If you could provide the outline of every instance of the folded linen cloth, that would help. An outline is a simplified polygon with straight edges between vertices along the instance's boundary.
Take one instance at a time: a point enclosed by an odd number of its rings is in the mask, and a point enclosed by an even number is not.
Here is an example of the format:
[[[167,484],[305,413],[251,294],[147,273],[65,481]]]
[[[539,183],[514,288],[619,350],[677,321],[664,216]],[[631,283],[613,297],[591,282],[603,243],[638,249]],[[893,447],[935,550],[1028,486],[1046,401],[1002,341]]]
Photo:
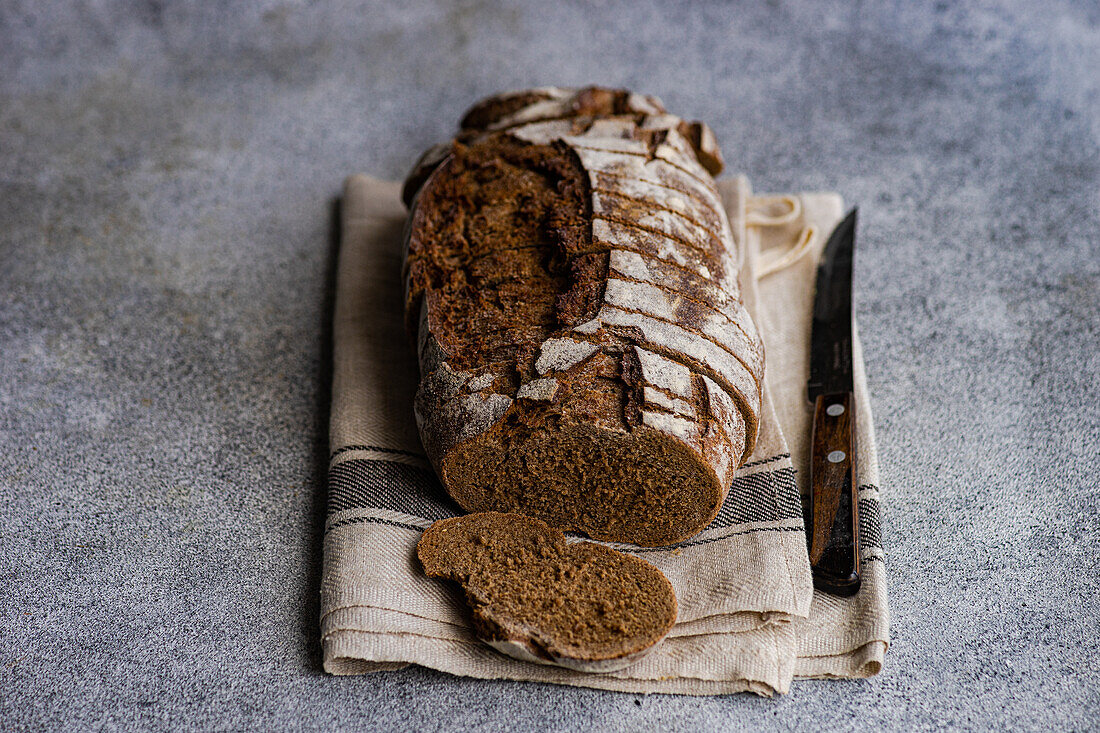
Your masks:
[[[424,576],[414,553],[422,530],[436,520],[462,513],[441,487],[421,448],[411,410],[419,372],[402,320],[401,236],[405,215],[397,184],[355,175],[345,185],[334,326],[334,368],[329,489],[321,596],[321,627],[325,669],[334,674],[357,674],[418,664],[458,675],[540,681],[643,693],[716,694],[750,691],[765,695],[787,692],[794,677],[864,677],[878,672],[888,641],[888,613],[878,525],[877,461],[864,372],[857,341],[856,365],[863,588],[853,599],[839,599],[812,591],[799,489],[806,472],[809,419],[805,400],[811,303],[816,262],[828,232],[841,216],[841,198],[831,194],[752,198],[745,178],[722,181],[720,186],[743,262],[742,287],[765,340],[767,361],[760,433],[754,454],[736,474],[730,494],[713,523],[694,538],[668,548],[612,547],[641,556],[661,569],[676,589],[680,616],[668,637],[639,663],[616,673],[595,675],[513,660],[480,643],[474,636],[460,591]]]

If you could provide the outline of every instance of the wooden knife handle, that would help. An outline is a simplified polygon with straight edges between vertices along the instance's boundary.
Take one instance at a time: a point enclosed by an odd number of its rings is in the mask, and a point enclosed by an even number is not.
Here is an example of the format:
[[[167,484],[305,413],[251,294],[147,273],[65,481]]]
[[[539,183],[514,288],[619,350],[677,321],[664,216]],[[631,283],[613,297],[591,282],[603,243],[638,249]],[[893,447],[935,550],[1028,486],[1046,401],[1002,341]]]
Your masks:
[[[811,521],[809,551],[815,588],[842,596],[854,595],[860,588],[858,520],[858,494],[855,473],[856,460],[854,430],[856,424],[854,395],[850,392],[818,396],[815,403],[811,445]]]

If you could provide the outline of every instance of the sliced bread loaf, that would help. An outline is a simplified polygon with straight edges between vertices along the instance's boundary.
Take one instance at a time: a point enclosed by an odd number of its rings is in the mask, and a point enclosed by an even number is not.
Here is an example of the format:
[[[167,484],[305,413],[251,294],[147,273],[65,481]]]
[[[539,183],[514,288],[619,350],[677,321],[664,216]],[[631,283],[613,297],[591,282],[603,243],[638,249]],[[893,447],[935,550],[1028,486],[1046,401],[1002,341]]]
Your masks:
[[[611,672],[631,665],[653,648],[668,632],[676,620],[677,606],[672,586],[658,569],[642,560],[590,542],[567,544],[563,534],[538,520],[517,514],[486,512],[437,521],[422,535],[417,553],[427,575],[461,582],[478,636],[503,653],[527,661],[557,665],[585,672]]]
[[[418,339],[421,382],[414,408],[424,447],[448,492],[467,511],[517,512],[540,518],[559,530],[583,532],[592,538],[650,546],[669,545],[698,533],[715,517],[729,489],[734,471],[752,452],[758,429],[764,359],[763,343],[743,303],[738,278],[742,255],[712,177],[722,163],[710,129],[668,114],[656,99],[623,90],[542,88],[491,98],[472,108],[451,145],[431,149],[411,173],[404,192],[410,205],[405,272],[407,326]]]

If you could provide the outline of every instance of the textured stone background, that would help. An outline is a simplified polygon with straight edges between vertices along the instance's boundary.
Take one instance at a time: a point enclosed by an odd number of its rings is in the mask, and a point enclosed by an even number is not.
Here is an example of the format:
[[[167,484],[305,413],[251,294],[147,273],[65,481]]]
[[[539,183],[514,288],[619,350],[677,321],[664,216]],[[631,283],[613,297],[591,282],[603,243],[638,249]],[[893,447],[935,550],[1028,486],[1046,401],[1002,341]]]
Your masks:
[[[1094,2],[682,3],[412,2],[91,2],[5,0],[0,12],[0,728],[319,728],[699,730],[717,727],[779,729],[1096,729],[1100,724],[1100,387],[1100,8]],[[348,172],[398,177],[425,145],[447,137],[466,104],[500,88],[590,82],[624,85],[661,96],[672,110],[712,124],[733,170],[746,172],[757,190],[835,189],[862,207],[857,301],[880,440],[895,640],[882,676],[863,682],[800,682],[782,699],[646,697],[538,685],[465,680],[419,669],[352,679],[333,679],[320,672],[317,614],[333,261],[331,202]]]

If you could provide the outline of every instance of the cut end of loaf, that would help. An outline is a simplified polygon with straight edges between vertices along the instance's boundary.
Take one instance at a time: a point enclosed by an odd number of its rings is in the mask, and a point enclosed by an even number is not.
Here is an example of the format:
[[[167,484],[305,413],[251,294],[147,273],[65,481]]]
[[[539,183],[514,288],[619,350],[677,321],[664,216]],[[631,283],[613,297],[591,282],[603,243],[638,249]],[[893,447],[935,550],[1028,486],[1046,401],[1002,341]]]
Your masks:
[[[643,427],[626,432],[590,424],[540,425],[520,429],[505,422],[456,448],[442,463],[442,476],[452,496],[467,511],[495,510],[526,513],[562,530],[579,532],[598,540],[628,542],[643,546],[663,546],[681,541],[701,532],[714,517],[725,493],[714,472],[696,457],[684,443],[661,432]]]
[[[478,636],[503,653],[525,661],[552,664],[586,672],[610,672],[631,665],[647,653],[672,629],[677,612],[674,590],[661,572],[645,561],[588,542],[567,544],[562,533],[533,518],[515,514],[487,512],[439,521],[425,532],[418,546],[418,555],[427,575],[461,582]]]

